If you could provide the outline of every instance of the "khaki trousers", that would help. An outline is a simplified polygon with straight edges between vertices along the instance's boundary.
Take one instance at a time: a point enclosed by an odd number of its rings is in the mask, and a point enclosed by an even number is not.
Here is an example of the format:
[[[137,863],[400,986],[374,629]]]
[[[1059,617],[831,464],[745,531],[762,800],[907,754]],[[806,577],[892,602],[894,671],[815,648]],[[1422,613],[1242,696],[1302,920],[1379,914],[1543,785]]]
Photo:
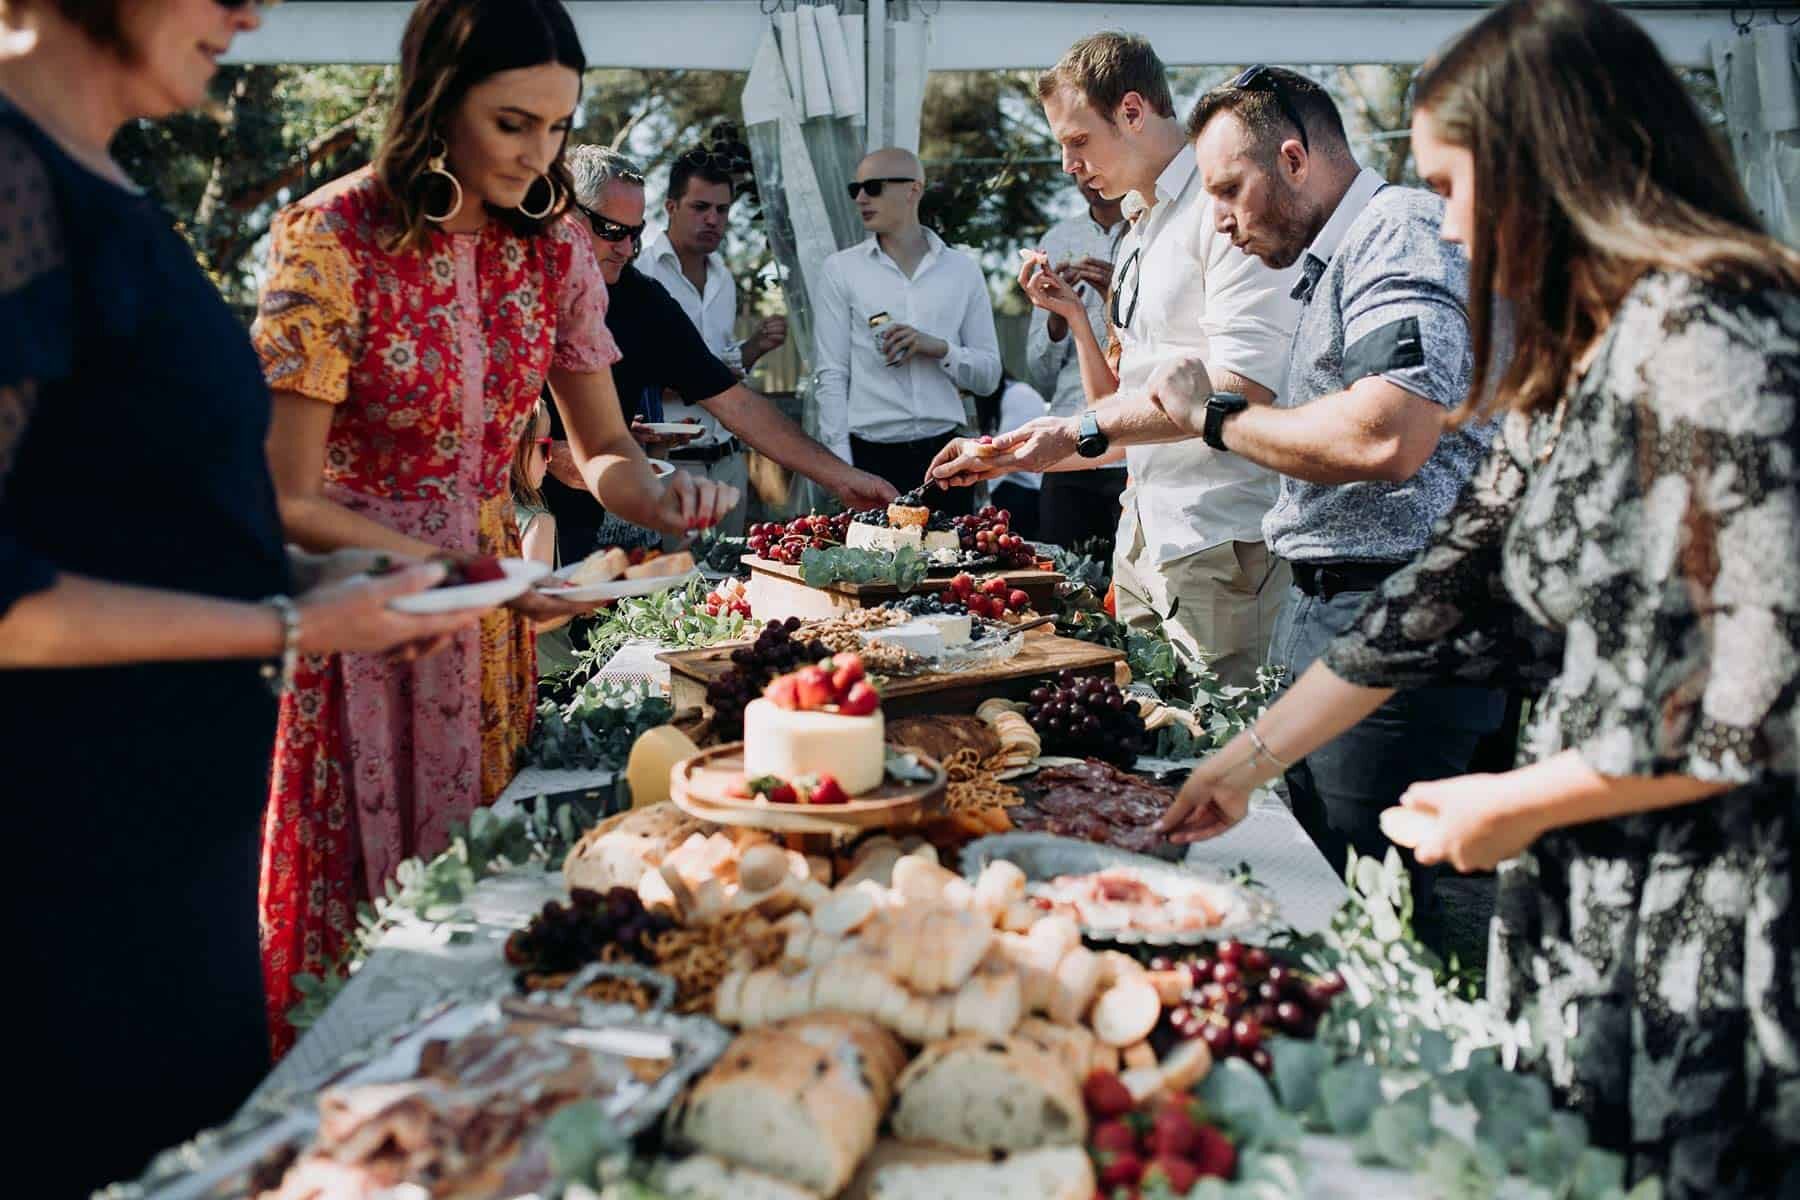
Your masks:
[[[1152,562],[1135,515],[1128,510],[1121,524],[1118,546],[1114,559],[1115,603],[1118,620],[1138,630],[1159,630],[1190,653],[1205,656],[1224,684],[1253,686],[1257,668],[1265,661],[1277,614],[1292,577],[1287,563],[1273,556],[1262,542],[1228,542],[1161,564]],[[1162,618],[1174,606],[1173,620]]]

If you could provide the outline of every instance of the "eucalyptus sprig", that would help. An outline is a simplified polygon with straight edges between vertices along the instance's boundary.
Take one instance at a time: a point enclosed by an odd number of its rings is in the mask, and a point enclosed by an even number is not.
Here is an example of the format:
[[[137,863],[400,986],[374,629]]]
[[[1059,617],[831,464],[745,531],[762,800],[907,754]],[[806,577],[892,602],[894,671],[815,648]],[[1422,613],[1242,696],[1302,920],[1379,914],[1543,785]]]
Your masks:
[[[893,584],[901,593],[910,593],[924,583],[930,564],[926,556],[912,546],[903,546],[894,552],[838,546],[808,549],[802,556],[800,568],[802,582],[811,587],[822,588],[841,582],[860,584]]]
[[[648,683],[593,679],[583,685],[566,705],[548,701],[541,703],[525,759],[532,765],[552,769],[617,769],[625,764],[633,744],[644,731],[668,723],[673,716],[672,704]]]

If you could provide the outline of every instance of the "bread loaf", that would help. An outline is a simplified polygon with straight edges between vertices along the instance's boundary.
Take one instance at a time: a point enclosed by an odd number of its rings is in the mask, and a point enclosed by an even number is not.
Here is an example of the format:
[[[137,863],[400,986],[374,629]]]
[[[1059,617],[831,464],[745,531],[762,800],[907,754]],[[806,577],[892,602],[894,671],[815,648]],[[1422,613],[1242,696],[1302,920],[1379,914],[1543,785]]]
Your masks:
[[[896,1164],[876,1168],[868,1190],[869,1200],[1087,1200],[1096,1195],[1096,1179],[1088,1155],[1080,1149],[1059,1147],[1012,1154],[999,1163],[966,1162],[927,1164]],[[745,1200],[760,1200],[752,1195]]]
[[[937,1142],[979,1152],[1026,1150],[1047,1146],[1078,1145],[1086,1138],[1087,1124],[1079,1090],[1065,1066],[1029,1042],[1016,1038],[989,1038],[961,1035],[927,1047],[899,1078],[899,1100],[892,1117],[894,1131],[901,1139]]]
[[[831,1014],[742,1033],[667,1117],[672,1136],[727,1161],[759,1170],[827,1196],[844,1187],[872,1145],[892,1087],[891,1070],[901,1051],[888,1034],[868,1021]]]
[[[737,1166],[711,1155],[694,1155],[668,1165],[659,1180],[662,1193],[674,1200],[821,1200],[819,1193],[745,1167]]]

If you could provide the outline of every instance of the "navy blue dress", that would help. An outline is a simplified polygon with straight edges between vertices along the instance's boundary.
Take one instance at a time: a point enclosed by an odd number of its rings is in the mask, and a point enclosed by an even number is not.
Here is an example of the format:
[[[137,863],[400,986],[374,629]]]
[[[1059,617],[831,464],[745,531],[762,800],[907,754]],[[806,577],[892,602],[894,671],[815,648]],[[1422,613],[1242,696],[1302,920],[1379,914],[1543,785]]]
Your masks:
[[[29,1092],[15,1146],[80,1146],[78,1153],[24,1153],[7,1169],[44,1174],[19,1194],[67,1197],[139,1172],[152,1153],[230,1115],[268,1067],[256,924],[258,842],[277,708],[253,661],[77,669],[0,671],[0,813],[7,854],[10,993],[25,1012],[8,1039],[24,1055],[12,1074]],[[0,617],[62,573],[248,601],[291,589],[265,450],[270,401],[247,336],[154,200],[107,182],[68,156],[18,111],[0,101]]]

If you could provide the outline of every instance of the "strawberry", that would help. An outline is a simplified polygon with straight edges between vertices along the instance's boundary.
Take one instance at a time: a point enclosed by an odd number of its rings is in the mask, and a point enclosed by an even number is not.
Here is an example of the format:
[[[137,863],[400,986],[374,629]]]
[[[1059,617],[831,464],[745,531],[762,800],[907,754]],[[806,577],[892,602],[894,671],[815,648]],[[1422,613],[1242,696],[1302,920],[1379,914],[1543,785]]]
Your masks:
[[[809,803],[816,805],[831,805],[848,803],[849,798],[833,775],[826,774],[818,776],[818,782],[812,790]]]
[[[777,677],[769,684],[763,696],[778,707],[791,711],[797,711],[801,708],[797,677],[793,675]]]
[[[767,801],[771,803],[782,804],[797,804],[799,800],[795,787],[791,784],[783,782],[768,789],[764,794]]]
[[[816,666],[803,669],[795,674],[800,710],[814,711],[819,710],[832,703],[835,698],[831,675],[822,668]]]
[[[1143,1185],[1148,1187],[1161,1183],[1177,1196],[1185,1195],[1201,1175],[1194,1162],[1177,1156],[1158,1155],[1150,1164],[1142,1176]]]
[[[860,681],[851,686],[846,696],[839,703],[839,710],[842,715],[862,717],[871,715],[880,708],[880,695],[867,681]]]
[[[1137,1134],[1125,1121],[1115,1119],[1104,1122],[1096,1127],[1090,1137],[1089,1146],[1093,1151],[1113,1153],[1125,1151],[1137,1151]]]
[[[831,660],[833,666],[832,683],[834,690],[841,695],[848,692],[852,686],[865,677],[865,669],[860,656],[853,653],[840,653]]]
[[[1236,1148],[1216,1126],[1202,1125],[1197,1129],[1197,1143],[1191,1158],[1201,1177],[1232,1178],[1235,1174],[1237,1162]]]
[[[726,794],[732,798],[749,800],[753,795],[749,780],[739,776],[726,785]]]
[[[1023,611],[1029,608],[1031,603],[1029,595],[1021,589],[1013,589],[1007,597],[1007,606],[1016,611]]]
[[[492,556],[482,556],[470,560],[463,565],[462,569],[465,580],[470,584],[491,582],[504,579],[505,571],[498,559]]]
[[[1114,1187],[1127,1186],[1135,1187],[1143,1176],[1146,1164],[1134,1151],[1122,1151],[1115,1154],[1103,1156],[1098,1175],[1098,1180],[1102,1190],[1109,1193]]]
[[[1166,1104],[1156,1113],[1150,1139],[1150,1149],[1159,1159],[1191,1156],[1199,1142],[1199,1125],[1180,1103]],[[1187,1187],[1178,1187],[1177,1192],[1185,1192]]]
[[[1003,577],[995,576],[983,582],[980,589],[983,595],[1004,597],[1008,594],[1009,586],[1007,582]]]
[[[1111,1118],[1120,1116],[1131,1111],[1134,1105],[1130,1092],[1115,1073],[1103,1070],[1096,1070],[1089,1075],[1084,1082],[1082,1090],[1084,1102],[1090,1113],[1099,1118]]]
[[[960,597],[966,597],[974,592],[976,584],[972,576],[965,572],[953,577],[950,582],[950,589]]]

